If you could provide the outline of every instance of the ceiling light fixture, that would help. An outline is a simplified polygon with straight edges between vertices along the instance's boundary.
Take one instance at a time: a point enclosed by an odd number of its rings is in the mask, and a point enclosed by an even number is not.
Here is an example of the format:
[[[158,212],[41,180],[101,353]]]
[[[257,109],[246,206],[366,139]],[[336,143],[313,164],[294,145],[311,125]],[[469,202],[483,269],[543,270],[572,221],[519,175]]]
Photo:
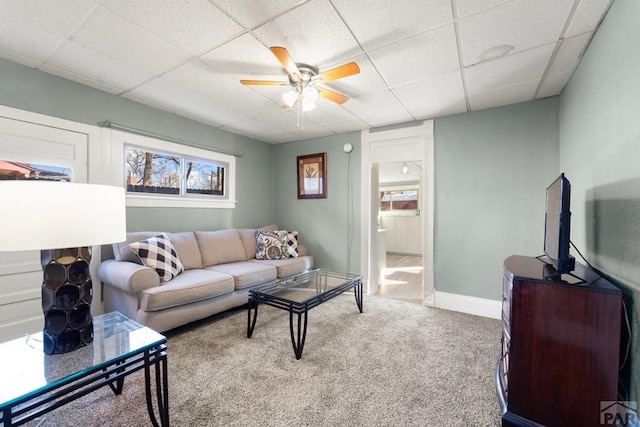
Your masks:
[[[409,171],[408,167],[407,162],[405,162],[402,168],[402,173],[403,175],[407,175],[409,172]]]

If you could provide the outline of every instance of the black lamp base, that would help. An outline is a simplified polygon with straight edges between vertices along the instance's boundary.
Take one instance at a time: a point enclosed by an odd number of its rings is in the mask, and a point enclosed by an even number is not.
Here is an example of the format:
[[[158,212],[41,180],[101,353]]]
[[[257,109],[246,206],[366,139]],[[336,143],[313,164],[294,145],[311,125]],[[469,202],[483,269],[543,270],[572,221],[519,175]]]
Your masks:
[[[91,251],[90,247],[73,248],[46,250],[41,250],[41,264],[43,269],[42,304],[44,315],[43,346],[45,354],[55,354],[71,352],[93,341],[93,325],[90,311],[93,291],[90,271]]]

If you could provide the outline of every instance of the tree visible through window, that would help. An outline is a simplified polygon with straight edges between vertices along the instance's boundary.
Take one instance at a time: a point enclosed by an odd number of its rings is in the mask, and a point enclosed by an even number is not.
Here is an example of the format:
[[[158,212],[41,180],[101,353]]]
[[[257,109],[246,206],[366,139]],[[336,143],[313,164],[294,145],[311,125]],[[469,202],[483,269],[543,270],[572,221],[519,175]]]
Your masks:
[[[202,195],[225,196],[225,165],[213,162],[188,158],[174,155],[127,147],[126,152],[126,166],[125,171],[128,192],[170,195],[176,195],[197,194]]]

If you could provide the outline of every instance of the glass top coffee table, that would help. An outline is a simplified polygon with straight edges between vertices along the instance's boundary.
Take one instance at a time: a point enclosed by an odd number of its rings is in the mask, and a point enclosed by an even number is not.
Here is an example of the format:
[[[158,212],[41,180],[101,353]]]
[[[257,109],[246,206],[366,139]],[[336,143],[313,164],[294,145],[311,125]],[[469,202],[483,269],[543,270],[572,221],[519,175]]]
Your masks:
[[[247,336],[251,338],[257,319],[259,304],[264,304],[289,311],[289,318],[291,339],[296,359],[301,358],[305,341],[307,328],[307,314],[310,309],[319,305],[348,290],[353,289],[355,298],[359,311],[363,313],[362,282],[362,277],[357,275],[342,273],[321,269],[316,269],[305,273],[276,280],[249,290]],[[298,317],[294,324],[294,315]]]
[[[155,426],[169,426],[166,337],[134,321],[117,312],[113,312],[93,317],[94,338],[91,343],[74,351],[62,354],[48,355],[43,352],[42,332],[0,343],[0,425],[7,426],[21,425],[33,420],[39,421],[38,425],[46,421],[41,418],[44,414],[102,387],[109,386],[115,394],[122,394],[125,377],[136,371],[144,370],[146,402],[151,423]],[[154,414],[153,391],[155,391],[159,422]],[[112,424],[117,425],[118,421],[114,419]]]

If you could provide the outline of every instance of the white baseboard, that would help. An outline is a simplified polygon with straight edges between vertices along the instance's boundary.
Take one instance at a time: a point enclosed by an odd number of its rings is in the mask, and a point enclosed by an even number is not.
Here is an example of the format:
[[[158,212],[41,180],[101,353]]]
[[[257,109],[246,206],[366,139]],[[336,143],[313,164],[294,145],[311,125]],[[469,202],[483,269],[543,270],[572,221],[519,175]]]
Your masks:
[[[435,307],[449,310],[462,312],[479,316],[497,319],[501,319],[502,305],[501,301],[492,300],[462,295],[436,291],[435,294]]]

